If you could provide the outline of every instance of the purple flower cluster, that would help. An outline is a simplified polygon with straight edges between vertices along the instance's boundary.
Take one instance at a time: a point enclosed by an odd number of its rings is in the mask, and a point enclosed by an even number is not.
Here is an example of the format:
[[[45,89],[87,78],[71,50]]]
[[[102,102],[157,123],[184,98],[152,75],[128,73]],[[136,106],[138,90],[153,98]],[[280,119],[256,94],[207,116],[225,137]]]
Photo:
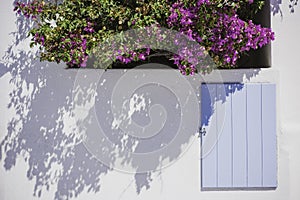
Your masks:
[[[93,27],[93,23],[89,22],[87,22],[87,26],[85,28],[84,26],[84,31],[86,31],[88,33],[94,33],[95,31]]]
[[[20,2],[16,2],[15,4],[14,11],[15,11],[19,14],[23,13],[22,14],[27,18],[31,18],[30,17],[34,19],[36,18],[38,14],[43,12],[43,9],[45,4],[43,2],[36,0],[34,0],[34,1],[26,3]]]
[[[274,33],[268,28],[264,28],[259,25],[255,25],[251,20],[246,22],[239,18],[237,14],[237,10],[230,10],[226,7],[217,9],[217,5],[214,5],[210,0],[197,0],[195,5],[191,3],[188,7],[180,0],[172,5],[168,19],[168,24],[170,28],[175,28],[192,40],[198,42],[206,48],[214,58],[216,58],[219,64],[226,66],[235,66],[242,53],[251,49],[255,49],[260,48],[274,40]],[[181,57],[177,57],[176,62],[179,63],[186,63],[187,59],[180,61]],[[249,0],[249,4],[253,4],[253,0]],[[201,30],[206,30],[201,32],[199,30],[199,25]]]
[[[186,7],[185,8],[184,3],[179,1],[173,4],[170,10],[171,12],[167,22],[170,28],[175,27],[179,25],[179,30],[181,34],[186,36],[191,41],[195,41],[199,43],[202,43],[202,38],[197,31],[195,27],[198,21],[198,14],[199,10],[202,5],[209,5],[212,3],[208,0],[199,0],[196,2],[196,6]],[[178,66],[182,74],[189,74],[193,75],[196,71],[196,68],[201,69],[201,71],[207,71],[207,66],[202,64],[205,57],[204,53],[205,49],[199,45],[188,45],[188,49],[185,40],[181,40],[175,39],[175,45],[179,46],[177,54],[173,56],[174,63]]]
[[[69,49],[70,47],[70,52],[71,62],[70,60],[67,64],[70,66],[75,66],[86,67],[88,56],[86,52],[87,46],[87,40],[84,36],[77,34],[70,34],[71,41],[70,41],[66,43],[68,47]]]
[[[151,50],[159,49],[158,44],[163,44],[164,40],[163,34],[159,28],[158,23],[148,27],[143,28],[140,32],[132,31],[125,32],[124,34],[117,35],[116,38],[112,38],[112,39],[100,44],[98,51],[101,52],[109,52],[109,55],[104,55],[109,57],[113,61],[118,61],[122,63],[127,64],[133,61],[145,60],[151,54]],[[123,41],[127,41],[124,44]]]
[[[212,3],[208,0],[198,0],[196,5],[199,7],[200,6],[204,4],[209,5]]]
[[[45,37],[39,34],[40,33],[35,33],[34,37],[33,38],[34,42],[39,44],[44,45],[45,43]]]
[[[212,36],[208,39],[212,42],[211,51],[222,59],[224,65],[229,65],[234,66],[239,58],[241,53],[245,51],[249,51],[251,49],[257,49],[271,42],[271,40],[274,40],[274,33],[268,28],[262,28],[261,25],[255,25],[251,20],[246,22],[238,18],[236,14],[231,16],[224,14],[219,13],[220,18],[215,26],[212,30]]]
[[[70,61],[68,62],[67,63],[68,66],[73,67],[78,66],[82,67],[86,67],[87,62],[88,58],[88,54],[86,53],[87,47],[87,40],[84,36],[77,34],[71,34],[71,32],[69,36],[70,40],[67,40],[64,38],[61,39],[61,43],[60,47],[64,49],[66,48],[70,50],[69,53]]]
[[[133,51],[134,50],[124,51],[125,50],[121,51],[120,48],[117,52],[113,57],[117,58],[115,59],[121,62],[125,64],[129,63],[133,61],[141,60],[145,60],[146,58],[150,53],[150,48],[146,48],[145,50]],[[127,49],[126,47],[123,49]]]
[[[205,60],[207,60],[207,55],[205,49],[205,48],[200,45],[193,39],[189,36],[183,33],[179,33],[175,36],[173,45],[177,45],[177,53],[173,55],[172,60],[174,60],[174,64],[176,64],[182,74],[187,75],[191,74],[192,75],[198,71],[200,69],[203,73],[208,71],[209,70],[207,65],[205,65]]]

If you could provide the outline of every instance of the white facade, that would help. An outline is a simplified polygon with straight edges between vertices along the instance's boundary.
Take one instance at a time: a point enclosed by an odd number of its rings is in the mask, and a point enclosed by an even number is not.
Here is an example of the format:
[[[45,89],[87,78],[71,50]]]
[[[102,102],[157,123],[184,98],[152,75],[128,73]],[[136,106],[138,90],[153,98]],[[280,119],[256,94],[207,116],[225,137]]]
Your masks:
[[[299,101],[300,95],[298,91],[300,69],[298,65],[300,38],[300,6],[296,7],[295,14],[290,14],[288,8],[288,1],[284,1],[281,7],[283,11],[283,19],[278,15],[272,17],[272,27],[275,32],[275,40],[272,44],[272,69],[252,70],[241,70],[223,71],[222,80],[226,81],[247,81],[254,82],[269,81],[277,84],[278,103],[277,108],[278,128],[277,132],[278,152],[278,186],[276,190],[262,191],[201,191],[200,162],[200,141],[196,136],[192,136],[183,143],[184,152],[166,155],[172,160],[169,166],[150,175],[145,174],[141,176],[119,170],[111,171],[99,164],[83,168],[93,171],[82,174],[92,177],[80,177],[74,181],[74,187],[66,175],[61,183],[68,183],[68,191],[64,191],[64,185],[57,184],[57,178],[69,170],[56,163],[51,166],[51,170],[37,171],[44,174],[40,176],[48,179],[35,181],[36,173],[34,166],[28,174],[29,162],[40,163],[32,158],[44,160],[44,157],[29,156],[20,149],[15,163],[6,161],[14,166],[5,166],[6,155],[1,151],[2,157],[0,161],[0,199],[6,200],[23,199],[54,199],[58,190],[62,195],[57,199],[62,199],[63,193],[79,194],[73,199],[120,199],[124,200],[135,199],[151,200],[176,199],[182,199],[187,198],[191,200],[206,199],[243,199],[248,200],[259,199],[283,199],[298,200],[300,196],[299,186],[300,182],[300,158],[298,154],[300,150],[300,105]],[[24,49],[28,52],[27,42],[23,42],[10,51],[10,59],[1,59],[0,72],[0,81],[1,85],[0,96],[0,141],[3,141],[8,134],[8,123],[15,119],[15,124],[9,127],[27,129],[22,137],[27,143],[32,142],[37,153],[44,152],[48,144],[43,144],[43,133],[51,132],[51,128],[65,132],[72,127],[73,117],[67,118],[68,112],[67,108],[64,104],[69,99],[60,99],[60,95],[71,92],[67,89],[74,86],[73,80],[76,76],[76,70],[70,70],[66,73],[62,66],[53,65],[43,68],[43,64],[37,64],[30,70],[25,70],[17,76],[15,71],[8,71],[4,66],[16,63],[16,68],[12,67],[8,69],[17,69],[26,66],[26,60],[30,55],[17,56],[18,49]],[[2,29],[0,33],[1,42],[0,49],[0,57],[4,56],[9,46],[14,42],[14,36],[9,33],[17,31],[15,23],[16,17],[13,11],[12,2],[1,2],[0,13]],[[15,94],[21,99],[14,100],[9,94],[18,87],[24,88],[19,94]],[[107,74],[107,78],[102,80],[105,85],[110,77],[120,77],[120,72],[112,71]],[[78,167],[76,173],[80,173],[80,162],[75,158],[69,162]],[[202,82],[202,78],[192,81],[194,88]],[[66,167],[68,162],[66,158],[70,156],[65,152],[61,152],[64,157]],[[55,122],[60,117],[64,127],[60,127]],[[30,119],[26,115],[35,109],[37,117],[32,113]],[[216,78],[209,76],[203,78],[209,80],[216,80]],[[17,105],[24,105],[20,114]],[[94,164],[91,160],[87,160],[87,165]],[[22,140],[15,143],[14,150]],[[248,74],[252,74],[250,80],[246,78]],[[47,192],[46,188],[47,184],[51,185]],[[75,186],[80,185],[84,187],[79,189]],[[49,120],[53,111],[53,120]],[[52,146],[56,146],[54,138]],[[92,191],[97,189],[101,186],[98,192]],[[25,120],[32,120],[31,124]],[[69,173],[70,177],[77,177]],[[38,198],[40,189],[42,193]],[[143,109],[143,105],[137,109]],[[48,114],[45,118],[42,114]],[[66,146],[66,150],[72,147]],[[90,179],[94,183],[88,183]],[[9,107],[9,103],[14,103]],[[88,192],[90,186],[92,190]],[[26,156],[29,160],[25,161]],[[99,180],[94,177],[98,176]]]

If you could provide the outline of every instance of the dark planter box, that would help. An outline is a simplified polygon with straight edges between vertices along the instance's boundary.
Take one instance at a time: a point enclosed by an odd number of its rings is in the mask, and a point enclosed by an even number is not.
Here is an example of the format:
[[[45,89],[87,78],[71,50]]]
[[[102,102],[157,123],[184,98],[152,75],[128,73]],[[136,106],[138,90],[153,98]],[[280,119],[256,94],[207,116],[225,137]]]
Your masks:
[[[164,65],[165,65],[171,68],[178,69],[178,66],[174,64],[174,62],[173,60],[169,60],[166,56],[151,56],[153,57],[146,58],[146,60],[133,61],[129,63],[125,64],[118,61],[116,62],[111,63],[111,69],[131,69],[145,64],[152,63],[163,64],[161,65],[153,65],[152,69],[159,69]],[[96,58],[93,56],[91,56],[88,60],[86,69],[87,68],[92,68],[97,67],[99,66],[95,65]],[[148,64],[146,68],[149,69],[149,65]],[[75,68],[80,68],[78,67],[72,67]]]
[[[266,68],[271,67],[271,45],[269,44],[259,49],[249,51],[248,55],[245,55],[240,58],[238,62],[238,68]],[[271,26],[270,11],[270,0],[266,0],[263,9],[259,11],[255,17],[254,16],[253,22],[256,24],[260,24],[263,26],[261,27],[266,27],[270,28]]]

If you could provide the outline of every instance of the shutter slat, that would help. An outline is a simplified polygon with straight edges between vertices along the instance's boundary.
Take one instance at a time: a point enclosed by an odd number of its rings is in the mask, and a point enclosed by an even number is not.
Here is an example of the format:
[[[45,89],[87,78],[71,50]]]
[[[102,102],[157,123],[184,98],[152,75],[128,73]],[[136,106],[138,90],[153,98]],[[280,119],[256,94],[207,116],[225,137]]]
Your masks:
[[[268,84],[264,84],[262,87],[262,106],[263,104],[262,111],[262,121],[263,127],[262,125],[263,141],[264,142],[263,149],[263,186],[268,187],[276,187],[277,183],[276,176],[277,171],[277,167],[276,156],[277,156],[276,147],[276,90],[275,85]]]
[[[210,119],[209,117],[215,109],[213,102],[216,97],[217,93],[216,88],[216,84],[202,84],[202,102],[201,106],[202,118],[203,119],[202,124],[202,128],[210,135],[202,136],[202,145],[201,156],[203,160],[202,165],[202,183],[204,183],[203,187],[207,187],[212,188],[217,187],[217,151],[214,147],[217,140],[217,132],[216,119],[216,115],[213,115]],[[208,119],[210,121],[204,121]]]
[[[216,112],[217,116],[217,129],[219,133],[217,146],[218,152],[217,157],[218,155],[218,187],[231,187],[232,185],[232,143],[231,110],[231,94],[229,94],[229,97],[226,100],[226,93],[226,91],[229,85],[227,84],[221,85],[223,84],[218,84],[217,89],[217,93],[221,99],[225,99],[227,103],[223,103],[222,101],[217,102],[217,108]]]
[[[232,117],[233,131],[232,129],[233,135],[233,187],[247,187],[247,153],[246,148],[247,146],[246,141],[247,143],[246,126],[246,90],[242,89],[241,91],[237,91],[232,97]],[[241,85],[243,84],[238,84]]]
[[[246,104],[247,108],[247,131],[246,129],[248,143],[247,147],[248,157],[248,187],[262,187],[262,140],[261,136],[262,132],[261,127],[261,89],[260,85],[256,84],[246,84],[247,96]]]

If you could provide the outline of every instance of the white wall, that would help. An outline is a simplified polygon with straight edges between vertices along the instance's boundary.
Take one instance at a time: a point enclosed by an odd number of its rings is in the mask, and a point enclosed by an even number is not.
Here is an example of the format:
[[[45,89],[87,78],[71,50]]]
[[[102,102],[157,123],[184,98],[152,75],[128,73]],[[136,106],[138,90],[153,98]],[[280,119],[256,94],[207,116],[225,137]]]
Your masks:
[[[189,149],[169,167],[152,173],[152,181],[149,181],[149,188],[142,187],[140,194],[136,193],[136,180],[133,174],[116,171],[109,171],[105,169],[98,171],[101,165],[91,166],[91,170],[95,171],[95,176],[99,176],[100,180],[92,188],[101,187],[99,192],[87,192],[89,183],[84,183],[85,187],[76,199],[156,199],[231,199],[287,199],[296,200],[300,198],[300,156],[296,154],[300,151],[300,115],[299,90],[297,86],[300,85],[298,59],[300,54],[298,48],[300,44],[300,9],[298,5],[294,14],[289,14],[287,2],[282,3],[283,19],[278,15],[272,18],[272,27],[276,35],[276,40],[272,43],[273,68],[263,70],[250,79],[254,81],[267,79],[277,83],[279,94],[277,115],[279,119],[278,140],[278,189],[269,191],[218,191],[204,192],[200,190],[200,167],[199,140],[193,135],[187,143],[191,145]],[[68,87],[73,87],[76,70],[66,72],[61,66],[41,64],[35,64],[30,71],[25,69],[21,72],[9,71],[3,66],[9,66],[10,62],[16,64],[17,68],[12,67],[8,69],[16,69],[23,66],[27,67],[26,62],[26,57],[22,60],[16,57],[9,61],[2,59],[2,64],[0,70],[0,83],[1,87],[0,94],[0,142],[8,135],[7,124],[13,119],[22,119],[13,128],[24,127],[28,130],[22,132],[22,138],[28,141],[32,138],[37,137],[33,142],[39,145],[41,135],[40,126],[43,125],[48,128],[52,126],[56,131],[55,123],[49,125],[47,120],[43,120],[42,114],[54,114],[53,122],[60,116],[55,109],[66,108],[64,104],[65,99],[59,99],[63,94],[68,93]],[[16,160],[16,164],[8,170],[4,165],[6,156],[3,151],[0,163],[0,199],[6,200],[21,199],[39,199],[33,196],[36,176],[32,180],[28,179],[28,162],[23,159],[29,155],[20,150],[20,154]],[[16,18],[12,10],[11,2],[6,1],[1,3],[0,12],[2,29],[0,33],[1,39],[0,52],[1,58],[11,43],[14,37],[8,33],[17,30],[15,23]],[[19,85],[23,88],[22,95],[33,103],[23,107],[23,114],[35,109],[40,121],[31,123],[32,127],[26,126],[26,120],[22,114],[17,114],[17,107],[7,108],[11,98],[8,94],[16,89]],[[44,185],[51,180],[55,183],[50,186],[49,192],[43,189],[41,199],[54,199],[55,193],[61,186],[56,185],[56,179],[62,172],[60,165],[52,166],[51,171],[44,170],[52,177],[41,181],[38,186]],[[111,71],[106,78],[119,76],[117,72]],[[245,75],[247,71],[240,72],[232,70],[230,73]],[[78,181],[98,180],[81,177]],[[237,75],[233,79],[243,79],[244,77]],[[37,157],[31,156],[35,159],[45,159],[42,157]],[[24,48],[23,44],[19,44],[18,48]],[[18,50],[14,49],[12,53],[17,54]],[[72,125],[72,118],[69,122],[63,121]],[[38,68],[41,72],[33,71]],[[42,82],[44,76],[46,83]],[[223,76],[225,80],[230,78]],[[40,188],[36,188],[37,194]],[[89,162],[94,163],[90,160],[85,160]],[[36,80],[36,76],[41,79]],[[9,143],[18,145],[17,143]]]

